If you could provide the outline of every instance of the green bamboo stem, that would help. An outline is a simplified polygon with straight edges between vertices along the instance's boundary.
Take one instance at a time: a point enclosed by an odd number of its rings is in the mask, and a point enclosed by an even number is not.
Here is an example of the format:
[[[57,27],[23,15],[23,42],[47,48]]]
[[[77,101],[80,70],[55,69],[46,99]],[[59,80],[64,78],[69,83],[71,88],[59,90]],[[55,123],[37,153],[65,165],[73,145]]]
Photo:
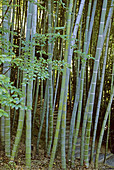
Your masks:
[[[21,44],[22,30],[22,26],[23,18],[23,14],[22,15],[21,28],[20,35],[19,48],[19,58],[21,54]],[[20,82],[20,86],[19,83],[19,75],[21,75],[20,71],[21,73],[21,71],[18,67],[17,74],[17,81],[16,86],[18,89],[21,85],[21,79]],[[13,5],[14,3],[13,12],[12,23],[14,23],[15,9],[15,2],[16,4],[15,0],[14,0]],[[16,113],[16,108],[14,111],[13,119],[12,132],[13,130],[15,121]],[[12,45],[13,43],[13,34],[10,35],[12,35],[11,39]],[[23,4],[23,12],[24,14],[24,2]],[[12,24],[12,27],[15,27],[14,26],[14,24]],[[11,28],[13,29],[15,28],[13,28]],[[16,57],[17,57],[17,56],[16,55]]]
[[[88,152],[89,149],[90,135],[92,120],[92,115],[94,103],[95,93],[96,86],[97,76],[99,63],[101,52],[101,43],[103,39],[103,33],[104,25],[106,10],[107,4],[107,0],[106,1],[104,0],[103,2],[102,11],[100,24],[99,33],[97,44],[97,47],[96,52],[94,65],[92,79],[91,84],[90,88],[91,87],[89,91],[89,96],[88,101],[89,99],[88,106],[87,104],[88,111],[84,111],[87,112],[88,116],[86,131],[85,144],[84,159],[86,167],[90,166],[89,165]]]
[[[94,20],[95,12],[96,10],[97,0],[95,0],[93,4],[93,6],[91,18],[89,30],[88,33],[89,31],[88,37],[87,44],[86,55],[88,52],[90,43],[92,32]],[[83,161],[84,153],[83,155],[84,149],[84,138],[85,134],[86,124],[87,114],[84,114],[84,116],[83,121],[84,119],[83,124],[82,130],[81,143],[81,165],[83,165]]]
[[[2,116],[1,119],[1,144],[3,148],[4,151],[5,141],[5,117]],[[1,105],[1,109],[4,110],[4,107],[2,106]]]
[[[95,15],[96,10],[97,0],[95,0],[93,4],[92,14],[91,17],[89,30],[88,33],[89,31],[88,37],[86,49],[86,55],[88,52],[90,43],[92,32],[93,26]]]
[[[22,12],[22,20],[21,20],[21,24],[20,24],[21,30],[20,30],[20,41],[19,41],[19,58],[21,56],[21,50],[23,49],[21,47],[22,46],[22,32],[23,32],[24,10],[25,10],[25,1],[23,2],[23,12]],[[17,71],[17,84],[16,84],[17,85],[17,89],[19,87],[21,88],[21,83],[22,83],[22,70],[20,70],[19,67]],[[16,110],[14,114],[14,119],[13,122],[15,121],[15,114],[16,114]],[[25,24],[26,22],[24,22],[24,28],[25,28]],[[25,16],[25,21],[26,21],[26,16]],[[17,24],[15,24],[16,26]],[[24,36],[24,35],[23,35]],[[14,123],[13,123],[14,124]],[[14,126],[14,125],[13,126]]]
[[[28,110],[27,108],[26,115],[26,156],[25,154],[26,158],[26,168],[29,169],[31,168],[31,112],[30,108],[32,108],[32,93],[33,83],[32,76],[32,72],[29,72],[30,75],[30,79],[28,80],[27,95],[26,93],[27,101],[27,105],[29,108]],[[34,21],[35,20],[32,20],[32,16],[33,17],[35,16],[31,14],[35,11],[33,10],[34,8],[33,4],[29,1],[28,0],[28,5],[27,20],[27,25],[26,40],[29,41],[30,39],[30,30],[32,25],[35,24]],[[32,65],[32,64],[34,57],[34,49],[31,58],[30,56],[31,62],[30,68]],[[33,37],[33,33],[32,31],[32,35]],[[34,22],[32,24],[32,21]]]
[[[108,121],[108,129],[107,134],[106,145],[104,159],[104,163],[106,163],[106,158],[108,151],[109,140],[110,126],[110,122],[111,118],[110,120],[111,115],[111,111],[109,112]]]
[[[86,55],[88,52],[89,46],[91,38],[91,36],[93,27],[95,12],[96,10],[97,0],[95,0],[93,6],[91,18],[89,31],[87,44]],[[82,130],[81,145],[81,165],[83,165],[83,160],[84,154],[83,156],[84,148],[84,141],[85,133],[86,125],[87,117],[87,113],[85,113],[84,116],[83,121],[84,119],[83,124]]]
[[[60,97],[59,108],[57,120],[56,130],[54,140],[53,146],[52,150],[51,157],[49,165],[49,169],[51,170],[53,165],[53,163],[55,156],[56,149],[58,140],[60,125],[61,118],[62,112],[62,107],[64,92],[64,90],[63,90],[65,86],[65,75],[66,69],[64,69],[63,77],[64,81],[62,81],[62,88]]]
[[[91,157],[91,161],[93,161],[94,149],[95,145],[95,141],[97,128],[98,121],[100,109],[101,100],[102,96],[103,88],[104,81],[105,71],[106,64],[107,54],[108,46],[110,31],[111,26],[110,24],[108,33],[107,37],[106,48],[104,58],[103,66],[102,70],[102,74],[100,86],[99,94],[97,107],[96,114],[95,122],[93,136],[92,142]],[[105,34],[104,36],[105,32],[104,32],[103,36],[104,38],[102,39],[105,39]],[[104,40],[103,41],[104,43]]]
[[[48,132],[49,120],[48,122],[49,116],[49,90],[48,88],[47,101],[47,105],[46,118],[46,127],[45,140],[45,150],[47,153],[48,143]]]
[[[56,85],[55,92],[53,104],[53,113],[54,113],[56,101],[58,88],[60,76],[60,71],[58,71]],[[60,59],[61,61],[62,56],[63,44],[63,40],[62,38],[61,46]],[[65,32],[65,30],[63,33],[64,36]]]
[[[113,85],[112,90],[110,96],[110,98],[107,108],[103,122],[101,130],[98,144],[96,153],[95,164],[95,168],[98,168],[98,162],[100,150],[102,142],[103,137],[106,124],[107,120],[110,110],[113,98],[114,94],[114,87]],[[113,67],[114,69],[114,64]]]
[[[14,144],[13,143],[13,147],[11,157],[11,161],[14,161],[14,157],[15,158],[19,143],[20,143],[22,132],[24,121],[25,114],[25,110],[24,109],[20,109],[19,116],[18,124],[17,131]],[[22,89],[22,93],[23,95],[21,104],[24,105],[25,105],[25,100],[26,88],[26,84],[23,84]],[[25,74],[24,72],[23,74]]]
[[[31,130],[32,126],[31,125],[31,111],[29,108],[26,112],[26,168],[29,169],[31,168]],[[30,84],[28,84],[27,93],[27,105],[28,107],[32,107],[32,88],[33,86],[32,81],[27,82]]]
[[[52,37],[51,38],[52,26],[52,12],[51,8],[52,8],[51,0],[49,0],[48,3],[48,33],[50,33],[48,44],[48,55],[49,53],[48,58],[49,60],[48,64],[49,70],[48,68],[49,78],[48,84],[49,92],[49,121],[50,119],[49,128],[49,137],[48,152],[47,150],[48,155],[50,154],[51,146],[52,146],[53,130],[53,95],[52,91],[53,93],[52,86],[52,45],[51,41]]]
[[[62,118],[61,123],[61,157],[62,165],[62,169],[66,169],[66,155],[65,146],[66,132],[66,119],[67,105],[66,106],[67,98],[67,94],[63,94],[65,95],[64,99],[62,115],[61,120]],[[66,79],[66,84],[67,86],[66,87],[68,88],[67,80]],[[69,91],[68,90],[67,88],[65,92]]]
[[[75,151],[77,139],[79,131],[81,117],[82,103],[83,91],[84,81],[84,77],[85,67],[86,63],[84,63],[87,61],[82,62],[81,77],[80,93],[79,100],[78,113],[77,118],[76,129],[74,133],[73,149],[72,152],[72,168],[74,165],[75,155]],[[85,34],[84,48],[84,52],[86,52],[87,40],[88,32],[89,22],[91,7],[91,0],[89,2],[87,17],[86,25]]]
[[[67,69],[66,68],[65,66],[64,68],[62,80],[61,92],[60,97],[59,106],[58,113],[57,122],[55,134],[53,146],[52,150],[51,157],[49,165],[49,169],[51,170],[53,165],[54,157],[55,159],[55,154],[57,146],[58,139],[60,127],[60,123],[62,114],[63,105],[65,90],[66,74]],[[70,31],[71,15],[72,12],[73,2],[74,1],[70,0],[69,7],[69,13],[68,18],[67,29],[66,33],[69,39]],[[67,62],[68,52],[69,43],[67,40],[66,44],[66,48],[64,49],[66,49],[65,54],[64,61]]]
[[[45,114],[47,101],[48,89],[48,82],[46,82],[45,95],[44,99],[44,103],[42,113],[42,117],[39,130],[38,132],[37,145],[37,154],[39,151],[39,145],[41,133],[43,125]]]
[[[88,34],[89,25],[90,17],[91,8],[92,4],[92,0],[89,0],[88,9],[86,23],[85,33],[84,48],[83,50],[87,55],[86,50],[87,46]],[[84,70],[84,74],[83,89],[83,107],[85,107],[86,101],[86,83],[87,85],[86,79],[86,61],[84,61],[85,63],[82,63],[82,67]]]
[[[72,33],[74,24],[75,15],[76,11],[76,8],[77,0],[74,1],[74,2],[72,14],[71,24],[70,35],[71,37]],[[72,76],[70,72],[70,76],[69,87],[69,97],[70,103],[70,107],[71,109],[72,97],[72,86],[71,81],[72,83],[71,78]]]
[[[56,85],[54,98],[53,107],[53,114],[54,112],[55,106],[57,95],[58,86],[59,84],[60,72],[58,72]]]
[[[42,115],[43,105],[43,80],[41,80],[41,88],[40,93],[41,91],[40,98],[40,121],[42,119]]]
[[[21,108],[19,113],[19,117],[17,131],[15,140],[12,151],[11,160],[13,161],[16,155],[17,149],[18,149],[18,145],[19,145],[22,133],[23,126],[24,122],[25,113],[25,109],[23,108]],[[22,92],[23,95],[22,99],[22,103],[21,103],[23,106],[24,107],[26,102],[26,84],[25,80],[26,76],[26,72],[24,69],[23,73],[23,77]],[[26,36],[26,40],[27,42],[30,38],[30,29],[28,29],[30,26],[29,24],[31,24],[27,22],[27,28]],[[29,10],[31,10],[29,7],[29,0],[28,2],[28,16],[32,14],[29,13]],[[26,64],[27,57],[25,57],[25,62]],[[31,17],[28,18],[31,19]]]
[[[78,81],[76,87],[75,99],[72,113],[71,121],[70,125],[69,140],[69,144],[68,159],[70,162],[71,158],[72,144],[73,134],[75,125],[76,115],[77,110],[79,101],[79,97],[80,87],[80,77],[78,77]]]
[[[29,108],[26,112],[26,167],[27,169],[31,169],[31,134],[32,124],[31,120],[32,118],[31,111],[33,100],[32,93],[33,95],[33,76],[32,65],[34,60],[35,52],[35,48],[36,47],[32,48],[31,52],[31,56],[30,57],[31,63],[30,68],[31,66],[31,71],[29,71],[30,77],[28,81],[27,94],[27,107]],[[34,3],[29,2],[29,6],[28,17],[27,22],[28,20],[28,27],[26,28],[30,29],[32,26],[32,31],[31,40],[34,44],[35,42],[34,38],[33,40],[34,35],[36,32],[36,27],[37,11],[37,5],[33,4]],[[28,29],[27,33],[28,31],[28,36],[30,36],[29,31]],[[29,23],[30,21],[32,24],[32,25]],[[34,1],[37,2],[37,0]]]
[[[33,87],[32,98],[33,98],[32,101],[34,101],[35,95],[36,90],[35,92],[36,88],[37,78],[35,78],[35,80],[33,82]]]
[[[13,2],[13,12],[11,13],[13,13],[12,17],[12,21],[11,30],[12,31],[11,36],[11,45],[13,45],[13,35],[14,27],[14,23],[15,11],[15,2],[16,4],[15,0]]]
[[[55,20],[53,26],[54,24],[53,29],[54,29],[53,34],[55,33],[56,29],[55,28],[57,25],[57,21],[58,17],[57,19],[59,7],[59,2],[57,1],[56,13],[55,14],[55,19],[52,20]],[[54,89],[55,75],[55,70],[53,70],[52,83],[52,88],[53,86],[52,90],[53,88],[53,92],[54,94]],[[52,49],[51,53],[53,54],[54,48],[54,40],[52,43]],[[56,92],[55,93],[54,100],[55,102],[56,100],[56,96],[57,92],[56,94],[58,86],[57,84]],[[56,59],[55,56],[56,55],[53,55],[53,59]],[[56,106],[54,106],[53,107],[53,113],[54,111],[54,107]],[[59,75],[58,77],[58,83],[59,81]],[[54,103],[53,101],[53,106],[54,104]],[[55,46],[55,48],[56,48],[56,47]]]
[[[4,121],[5,125],[4,123],[5,127],[4,125],[5,131],[5,153],[7,157],[10,157],[10,106],[5,106],[4,108],[6,112],[7,112],[9,117],[6,118],[5,116],[5,123]],[[9,48],[10,48],[8,43],[9,41],[9,34],[8,30],[9,30],[10,17],[11,13],[10,13],[11,8],[9,7],[8,11],[5,17],[4,18],[2,28],[3,26],[3,30],[4,29],[8,32],[5,32],[3,36],[4,42],[3,41],[4,45],[3,43],[4,46],[3,53],[8,56],[8,52],[10,51]],[[7,60],[3,65],[3,74],[6,73],[5,75],[8,77],[10,77],[10,71],[11,70],[7,71],[9,68],[10,64]],[[5,13],[9,4],[9,0],[8,0],[4,2],[2,2],[2,9],[3,7],[2,14],[3,17]]]
[[[5,154],[8,156],[6,157],[10,157],[10,134],[11,136],[10,131],[10,107],[8,106],[6,106],[5,110],[8,114],[9,112],[9,117],[7,118],[5,118]]]
[[[32,129],[34,130],[35,117],[37,108],[38,97],[39,89],[39,80],[38,77],[36,82],[37,84],[36,90],[35,103],[33,113],[33,128]],[[33,134],[33,133],[32,132],[32,134]]]
[[[68,84],[70,84],[70,80],[69,82],[70,76],[70,70],[68,67],[66,70],[66,80],[65,85],[66,89],[65,87],[64,98],[63,105],[61,123],[61,155],[62,165],[62,169],[66,169],[66,152],[65,147],[66,131],[66,121],[67,105],[67,98],[68,88]],[[73,21],[72,16],[67,15],[68,14],[69,14],[70,10],[69,12],[70,8],[70,5],[72,5],[72,3],[69,4],[68,13],[66,12],[67,17],[68,16],[67,24],[68,22],[69,24],[69,17],[71,17],[71,21],[72,21],[71,24],[72,25],[69,31],[70,31],[69,40],[69,45],[68,49],[70,48],[71,36],[71,32],[73,25],[73,23],[74,19]],[[68,54],[67,62],[70,66],[71,64],[71,59],[69,55]],[[68,25],[66,25],[66,29],[69,29]],[[70,86],[69,89],[70,91]],[[72,15],[72,13],[70,14]]]

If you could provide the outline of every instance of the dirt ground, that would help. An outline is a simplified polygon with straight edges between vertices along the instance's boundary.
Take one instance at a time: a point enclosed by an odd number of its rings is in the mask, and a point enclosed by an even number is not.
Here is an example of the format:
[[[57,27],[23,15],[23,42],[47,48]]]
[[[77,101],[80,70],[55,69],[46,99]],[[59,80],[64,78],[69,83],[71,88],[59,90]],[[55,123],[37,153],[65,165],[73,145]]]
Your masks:
[[[0,170],[26,170],[25,163],[25,146],[22,142],[19,149],[19,152],[17,158],[15,159],[15,163],[9,162],[8,158],[5,155],[4,157],[4,152],[2,151],[0,151]],[[39,151],[39,155],[36,155],[35,150],[35,148],[32,149],[32,157],[31,166],[31,170],[48,170],[49,163],[50,159],[48,156],[45,156],[44,149],[43,150],[41,145],[40,144]],[[54,165],[53,166],[53,170],[60,170],[62,169],[61,164],[61,159],[60,154],[59,152],[55,159]],[[73,168],[72,169],[67,161],[67,170],[84,170],[88,169],[83,166],[82,168],[80,165],[80,161],[77,159],[75,162],[75,167]],[[102,169],[107,170],[105,169],[110,170],[112,169],[112,168],[108,166],[103,164],[99,164],[98,170],[104,170]],[[90,165],[89,170],[94,170],[94,166],[92,165]]]
[[[49,163],[50,159],[50,157],[45,155],[45,150],[44,152],[45,144],[45,139],[44,135],[41,138],[39,146],[39,153],[37,156],[36,152],[36,148],[33,146],[36,146],[37,140],[38,129],[37,126],[38,126],[36,122],[36,126],[34,134],[32,141],[33,141],[32,146],[32,153],[31,166],[31,170],[48,170]],[[24,127],[22,136],[18,152],[17,158],[15,158],[15,164],[14,162],[10,162],[10,160],[4,155],[4,151],[2,151],[1,145],[0,148],[0,170],[26,170],[25,163],[25,127]],[[59,152],[57,152],[57,155],[54,162],[53,169],[54,170],[60,170],[62,169],[61,162],[61,153]],[[67,170],[85,170],[87,169],[83,166],[82,168],[80,165],[80,160],[78,159],[76,159],[75,163],[75,167],[73,168],[70,167],[69,162],[66,162]],[[108,166],[103,164],[99,164],[98,170],[112,170],[112,168]],[[15,140],[16,128],[14,128],[14,129],[11,140],[11,151]],[[88,169],[90,170],[94,170],[94,165],[90,165]],[[67,152],[66,150],[66,154],[67,156]],[[46,133],[41,133],[44,134],[45,134]],[[39,111],[38,113],[40,113]],[[45,129],[44,127],[43,129]]]

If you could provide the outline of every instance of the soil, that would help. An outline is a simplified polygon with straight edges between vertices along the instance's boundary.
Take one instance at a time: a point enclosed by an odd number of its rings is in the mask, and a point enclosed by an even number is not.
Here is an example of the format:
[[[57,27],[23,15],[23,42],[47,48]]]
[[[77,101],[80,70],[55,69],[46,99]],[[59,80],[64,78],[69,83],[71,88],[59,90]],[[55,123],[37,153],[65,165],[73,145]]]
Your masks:
[[[36,145],[38,130],[39,122],[35,122],[35,129],[33,138],[32,149],[31,169],[32,170],[48,170],[49,163],[50,159],[50,157],[45,154],[44,146],[45,140],[45,139],[44,135],[42,135],[39,146],[39,153],[37,156],[36,152],[36,148],[33,146],[37,146]],[[26,170],[25,163],[25,127],[24,127],[22,136],[18,153],[17,158],[15,158],[15,162],[10,162],[10,160],[3,154],[6,152],[2,151],[1,145],[0,148],[0,170]],[[53,169],[54,170],[60,170],[62,169],[61,160],[61,153],[59,152],[57,152],[57,155],[54,162]],[[75,163],[75,167],[73,168],[70,167],[69,162],[66,162],[67,170],[86,170],[85,166],[80,166],[80,159],[76,159]],[[114,169],[109,166],[102,163],[98,165],[98,170],[111,170]],[[11,149],[12,151],[12,147],[15,140],[15,136],[17,127],[17,124],[15,124],[15,125],[11,140]],[[94,164],[90,164],[88,170],[95,170],[94,168]],[[46,128],[43,128],[42,130],[43,131]],[[41,111],[37,112],[40,113],[40,112]],[[43,132],[41,133],[44,134]],[[60,149],[59,150],[60,152]],[[66,154],[67,156],[67,153]]]
[[[15,159],[15,163],[9,161],[9,160],[5,155],[4,157],[4,152],[2,151],[0,151],[0,170],[26,170],[25,163],[25,146],[22,142],[19,149],[19,152],[17,158]],[[39,154],[37,155],[34,147],[32,151],[31,170],[47,170],[49,165],[50,157],[46,156],[44,150],[40,144],[39,150]],[[54,165],[53,166],[53,170],[60,170],[62,169],[61,162],[61,157],[59,152],[55,159]],[[67,161],[67,169],[70,170],[86,170],[87,168],[86,169],[83,165],[83,167],[80,166],[80,160],[78,159],[76,159],[75,163],[75,167],[73,168],[72,169]],[[110,170],[112,169],[112,168],[108,166],[103,164],[99,164],[98,170],[104,170],[102,169],[107,170],[105,169]],[[88,169],[88,170],[94,170],[94,166],[95,165],[91,164]]]

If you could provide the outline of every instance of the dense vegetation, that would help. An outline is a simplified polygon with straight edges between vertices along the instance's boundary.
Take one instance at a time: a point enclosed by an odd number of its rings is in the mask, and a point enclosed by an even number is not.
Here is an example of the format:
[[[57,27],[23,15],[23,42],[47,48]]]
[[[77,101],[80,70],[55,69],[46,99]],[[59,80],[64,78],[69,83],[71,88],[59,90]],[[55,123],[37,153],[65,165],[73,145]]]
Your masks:
[[[57,150],[61,149],[61,157],[62,169],[66,169],[66,161],[74,168],[75,160],[76,145],[78,138],[81,138],[80,157],[80,165],[88,168],[90,163],[92,163],[95,149],[96,142],[97,140],[96,155],[94,165],[96,169],[98,166],[99,155],[102,143],[106,145],[106,154],[108,149],[114,150],[113,139],[114,141],[114,132],[113,128],[114,118],[114,105],[112,105],[114,94],[114,56],[112,55],[114,47],[113,40],[113,29],[114,24],[112,20],[114,0],[68,0],[64,1],[60,0],[50,0],[46,1],[42,0],[1,0],[0,5],[0,57],[0,144],[10,162],[14,162],[17,155],[21,139],[24,138],[26,147],[26,168],[31,169],[31,148],[32,144],[37,149],[35,154],[39,154],[39,147],[41,139],[44,138],[44,144],[45,154],[50,156],[49,169],[52,169]],[[89,145],[91,148],[91,153],[89,158]],[[69,126],[68,136],[66,130]],[[68,149],[66,151],[66,145],[68,145]],[[66,124],[70,121],[70,125]],[[35,139],[37,135],[37,142]],[[55,119],[56,121],[56,128],[55,125]]]

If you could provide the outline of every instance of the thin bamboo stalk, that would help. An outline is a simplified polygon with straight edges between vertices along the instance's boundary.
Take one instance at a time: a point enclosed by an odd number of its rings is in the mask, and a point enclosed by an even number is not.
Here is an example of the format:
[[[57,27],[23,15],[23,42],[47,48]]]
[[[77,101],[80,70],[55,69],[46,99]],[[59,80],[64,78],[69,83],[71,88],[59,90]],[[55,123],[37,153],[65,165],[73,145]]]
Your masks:
[[[97,106],[96,115],[94,129],[92,142],[91,157],[91,161],[93,161],[94,148],[95,144],[96,133],[98,121],[100,109],[101,100],[102,96],[103,88],[104,81],[105,71],[107,56],[108,44],[109,40],[110,28],[112,26],[109,26],[109,29],[107,37],[106,49],[105,52],[103,65],[102,72],[101,81],[99,93],[98,102]],[[105,37],[106,33],[104,31],[103,38],[104,39],[105,39]],[[104,40],[102,41],[104,42]],[[109,19],[110,21],[110,18]]]

